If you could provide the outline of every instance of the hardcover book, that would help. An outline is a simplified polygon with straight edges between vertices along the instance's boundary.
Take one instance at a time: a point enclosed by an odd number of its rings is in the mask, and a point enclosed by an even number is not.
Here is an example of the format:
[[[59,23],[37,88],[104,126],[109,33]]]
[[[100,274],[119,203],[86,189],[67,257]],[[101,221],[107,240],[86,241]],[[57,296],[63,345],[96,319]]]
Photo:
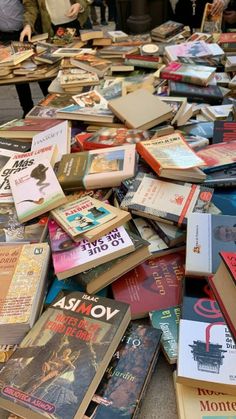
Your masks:
[[[121,181],[133,177],[135,172],[135,165],[136,161],[135,156],[135,145],[125,145],[109,150],[104,149],[98,150],[92,150],[88,152],[83,152],[64,155],[59,165],[57,176],[62,188],[66,190],[89,189],[95,189],[119,186]]]
[[[153,328],[140,322],[131,322],[108,366],[104,375],[86,412],[86,418],[91,418],[95,419],[113,417],[120,419],[124,418],[129,419],[136,417],[143,397],[147,388],[159,354],[161,331]]]
[[[58,150],[57,145],[49,145],[38,149],[24,153],[14,153],[13,155],[7,162],[2,169],[0,173],[0,199],[3,202],[13,202],[9,180],[10,176],[28,168],[40,161],[42,158],[47,160],[54,166],[58,154]]]
[[[142,129],[144,130],[149,129],[171,118],[172,114],[172,111],[170,106],[164,103],[156,96],[152,95],[148,90],[142,88],[120,98],[115,99],[108,102],[108,106],[112,111],[128,128],[137,129]]]
[[[96,240],[128,221],[132,217],[128,212],[120,210],[110,205],[88,196],[84,196],[74,201],[69,202],[51,211],[53,217],[57,222],[67,233],[74,241],[79,241],[84,238],[90,241]]]
[[[223,95],[221,90],[219,86],[215,85],[210,85],[206,87],[202,87],[193,85],[188,83],[182,83],[171,81],[169,83],[169,92],[170,96],[174,96],[187,97],[189,102],[195,102],[200,103],[205,102],[214,105],[221,105],[223,99]]]
[[[236,400],[235,396],[229,395],[223,393],[218,391],[208,390],[202,388],[196,387],[191,387],[175,382],[175,386],[178,414],[179,419],[189,419],[191,416],[191,419],[234,419],[235,408],[234,408]]]
[[[13,197],[19,221],[21,222],[25,222],[45,213],[66,202],[67,199],[62,190],[54,172],[50,164],[47,160],[40,160],[40,163],[38,162],[18,173],[12,174],[9,179]]]
[[[154,176],[139,172],[134,180],[121,204],[121,208],[130,210],[133,213],[148,218],[159,221],[170,222],[179,226],[187,224],[187,219],[192,212],[207,212],[208,210],[209,204],[212,198],[213,190],[198,185],[187,183],[182,183],[166,182],[158,179]]]
[[[185,256],[184,252],[177,252],[157,258],[150,259],[138,266],[133,270],[120,278],[112,284],[112,289],[114,297],[117,300],[126,302],[130,304],[132,319],[146,317],[150,311],[165,309],[179,304],[181,300],[182,281],[184,276],[184,264]]]
[[[41,311],[46,287],[46,279],[50,253],[49,247],[47,243],[36,244],[12,245],[0,246],[0,263],[1,289],[0,329],[0,344],[18,344],[33,325],[37,319]]]
[[[209,283],[213,291],[221,310],[227,324],[230,330],[235,341],[236,341],[236,312],[235,308],[236,288],[236,252],[232,253],[228,252],[221,252],[220,255],[222,260],[217,271],[215,275],[208,278]]]
[[[57,145],[58,149],[58,153],[57,162],[61,160],[62,155],[66,154],[70,152],[71,130],[68,121],[64,121],[57,125],[34,136],[32,140],[32,145],[31,150],[33,151],[36,149],[50,145]]]
[[[232,252],[236,251],[235,237],[236,233],[236,216],[201,214],[194,213],[188,217],[187,239],[186,252],[186,274],[197,276],[206,276],[216,272],[220,263],[220,259],[219,252],[225,251]]]
[[[193,65],[184,64],[179,62],[171,62],[165,67],[160,72],[160,78],[169,80],[173,80],[179,82],[183,82],[203,86],[207,86],[214,77],[216,69],[212,67]]]
[[[52,252],[52,256],[55,274],[57,275],[58,279],[64,279],[76,274],[83,272],[88,269],[93,268],[111,260],[129,253],[134,250],[134,244],[123,226],[115,229],[100,239],[90,243],[86,240],[76,243],[64,232],[54,220],[49,220],[49,230]]]
[[[204,180],[205,174],[198,169],[198,166],[204,165],[204,161],[196,155],[196,154],[187,143],[184,138],[180,133],[176,132],[175,133],[165,136],[144,141],[140,143],[137,143],[136,148],[138,152],[159,176],[178,180],[193,181],[199,181]]]
[[[171,307],[164,310],[154,311],[150,313],[150,317],[152,326],[158,329],[161,329],[163,333],[161,338],[161,342],[162,350],[169,363],[173,364],[177,362],[178,350],[178,335],[179,331],[180,311],[180,305],[175,307]]]
[[[66,295],[61,294],[43,314],[32,330],[24,339],[5,368],[0,374],[1,391],[0,402],[1,407],[18,415],[42,418],[54,417],[56,419],[63,419],[82,418],[103,375],[130,321],[130,311],[128,305],[98,296],[94,297],[80,292],[73,292]],[[14,365],[18,365],[18,374],[16,375]]]

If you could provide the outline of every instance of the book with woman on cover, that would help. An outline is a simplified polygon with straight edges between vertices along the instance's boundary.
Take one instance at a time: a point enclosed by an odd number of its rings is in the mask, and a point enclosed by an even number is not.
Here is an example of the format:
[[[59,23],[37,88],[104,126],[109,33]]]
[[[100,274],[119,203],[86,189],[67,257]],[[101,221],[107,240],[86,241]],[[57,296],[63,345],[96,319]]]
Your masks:
[[[43,314],[28,335],[24,339],[7,366],[0,374],[1,393],[0,398],[0,406],[9,411],[21,416],[42,419],[46,418],[63,419],[75,419],[82,418],[129,323],[130,319],[130,310],[128,305],[109,299],[97,296],[93,297],[79,291],[67,293],[61,293],[47,310]]]

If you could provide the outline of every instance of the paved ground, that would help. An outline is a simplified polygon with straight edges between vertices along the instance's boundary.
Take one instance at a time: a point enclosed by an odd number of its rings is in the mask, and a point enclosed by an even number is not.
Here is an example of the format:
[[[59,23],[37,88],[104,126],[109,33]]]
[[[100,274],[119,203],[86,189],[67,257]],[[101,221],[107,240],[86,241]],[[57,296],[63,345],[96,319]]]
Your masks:
[[[158,362],[144,398],[138,419],[177,419],[176,406],[172,376],[172,368],[168,365],[163,356],[161,356]],[[0,124],[9,121],[13,119],[22,117],[22,112],[14,86],[0,86]],[[35,104],[42,98],[42,93],[37,83],[31,83],[32,96]],[[102,27],[113,31],[114,27],[114,24],[109,24],[109,27]],[[0,412],[0,419],[6,418],[5,414]]]

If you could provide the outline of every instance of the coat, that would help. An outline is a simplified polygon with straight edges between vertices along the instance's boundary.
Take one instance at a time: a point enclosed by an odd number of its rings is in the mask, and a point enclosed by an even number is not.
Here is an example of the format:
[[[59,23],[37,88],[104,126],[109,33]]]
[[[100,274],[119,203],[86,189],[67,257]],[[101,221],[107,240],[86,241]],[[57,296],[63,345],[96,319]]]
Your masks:
[[[52,25],[51,24],[51,20],[47,10],[45,0],[23,0],[24,10],[25,8],[24,15],[24,26],[29,24],[34,32],[36,32],[35,24],[40,20],[41,29],[42,33],[49,33],[50,37],[53,35]],[[81,27],[83,27],[89,16],[90,9],[89,8],[89,2],[86,0],[70,0],[71,4],[79,3],[83,8],[85,12],[78,14],[78,19]]]

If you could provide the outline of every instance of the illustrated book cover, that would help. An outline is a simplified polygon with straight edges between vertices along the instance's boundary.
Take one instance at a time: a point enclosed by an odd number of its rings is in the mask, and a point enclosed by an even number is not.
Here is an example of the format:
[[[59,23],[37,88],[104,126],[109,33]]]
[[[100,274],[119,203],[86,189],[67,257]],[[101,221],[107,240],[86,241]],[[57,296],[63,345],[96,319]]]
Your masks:
[[[184,268],[185,252],[177,252],[157,258],[150,259],[138,266],[136,268],[120,278],[112,284],[112,289],[115,300],[116,299],[130,304],[132,319],[146,317],[150,311],[165,309],[179,304],[181,300],[181,295],[182,283],[184,275]]]
[[[139,172],[121,203],[121,208],[130,210],[132,213],[155,220],[170,222],[179,226],[186,225],[189,215],[193,212],[198,212],[203,213],[208,211],[209,204],[212,198],[213,190],[209,188],[205,188],[195,184],[176,182],[170,182],[159,180],[154,176]]]
[[[49,230],[52,253],[53,264],[55,273],[59,279],[64,279],[76,274],[83,272],[88,269],[93,268],[116,258],[127,254],[135,249],[134,244],[123,226],[115,229],[101,238],[91,243],[84,239],[79,242],[74,242],[58,224],[53,220],[49,220]]]
[[[172,134],[144,141],[140,143],[137,143],[136,148],[138,152],[159,176],[180,180],[190,181],[201,181],[205,179],[205,174],[198,169],[198,166],[203,166],[204,162],[192,149],[187,143],[181,133],[175,132]]]
[[[120,210],[110,205],[100,201],[92,197],[86,196],[65,204],[51,211],[52,216],[57,222],[68,234],[74,241],[79,241],[84,238],[90,241],[97,239],[128,221],[132,217],[128,212]]]
[[[236,163],[236,141],[228,141],[223,143],[213,144],[208,146],[201,150],[197,152],[198,156],[205,161],[206,167],[204,167],[204,171],[207,173],[213,170],[223,169],[229,167],[231,165]]]
[[[130,419],[136,417],[143,397],[147,388],[159,354],[161,331],[140,322],[131,322],[124,335],[108,366],[104,375],[86,412],[86,418],[97,419],[112,417],[119,419]]]
[[[39,164],[38,162],[18,173],[11,174],[9,180],[12,193],[19,221],[24,222],[28,221],[53,209],[67,201],[67,199],[63,192],[54,172],[48,160],[41,159]]]
[[[4,246],[0,246],[0,257],[1,295],[0,322],[0,344],[19,344],[26,334],[36,321],[41,311],[46,288],[46,278],[50,254],[50,250],[47,243],[38,243],[36,244],[23,244],[14,245],[8,244]]]
[[[185,64],[175,61],[170,63],[160,71],[160,76],[162,79],[173,80],[177,82],[182,82],[194,84],[202,86],[207,86],[212,79],[214,78],[216,69],[213,67],[202,66],[196,65],[191,65]]]
[[[43,314],[15,352],[6,368],[0,373],[0,381],[1,387],[0,406],[20,416],[29,416],[33,418],[76,419],[82,418],[109,363],[130,321],[130,311],[128,305],[102,297],[92,296],[79,292],[74,292],[67,294],[61,294]],[[17,364],[18,375],[14,373]]]
[[[221,261],[219,253],[223,251],[226,252],[236,252],[236,244],[235,240],[236,236],[236,216],[201,214],[194,213],[190,215],[188,219],[186,254],[186,274],[197,276],[204,276],[216,273],[217,270]]]
[[[93,150],[86,152],[68,154],[63,156],[58,168],[57,177],[63,189],[67,190],[88,189],[95,189],[119,186],[121,181],[133,177],[135,172],[136,159],[135,154],[135,145],[125,145],[109,150],[104,149],[98,150]]]

